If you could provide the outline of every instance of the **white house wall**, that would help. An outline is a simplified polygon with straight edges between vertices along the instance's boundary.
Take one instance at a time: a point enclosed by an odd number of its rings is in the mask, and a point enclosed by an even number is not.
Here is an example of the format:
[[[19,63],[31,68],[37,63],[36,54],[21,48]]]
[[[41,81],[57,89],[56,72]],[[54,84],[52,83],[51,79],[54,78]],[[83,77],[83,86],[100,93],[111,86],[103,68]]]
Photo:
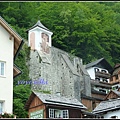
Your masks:
[[[120,110],[115,110],[117,111],[111,111],[104,115],[104,118],[111,118],[111,116],[118,116],[119,120],[120,118]]]
[[[5,67],[5,77],[1,77],[0,75],[0,101],[4,101],[4,111],[2,112],[12,113],[13,103],[13,48],[14,42],[13,38],[12,40],[9,40],[10,35],[9,34],[0,24],[0,61],[4,61],[6,62]]]
[[[95,80],[95,74],[94,67],[90,67],[92,68],[88,68],[87,70],[88,74],[89,72],[90,78]]]

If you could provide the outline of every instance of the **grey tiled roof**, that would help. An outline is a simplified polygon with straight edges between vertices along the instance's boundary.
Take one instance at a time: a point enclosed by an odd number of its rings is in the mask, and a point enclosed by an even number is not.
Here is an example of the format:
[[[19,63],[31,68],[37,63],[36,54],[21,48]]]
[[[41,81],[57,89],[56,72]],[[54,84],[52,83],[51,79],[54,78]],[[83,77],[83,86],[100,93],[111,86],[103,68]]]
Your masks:
[[[102,59],[99,59],[90,63],[86,64],[86,68],[92,67],[93,66],[97,64],[105,58],[100,58]]]
[[[90,63],[86,64],[85,67],[86,69],[94,66],[106,69],[110,72],[108,73],[112,73],[113,69],[111,65],[105,60],[107,59],[102,58],[100,59],[99,59]]]
[[[37,26],[46,30],[52,32],[50,30],[43,25],[40,21],[39,19],[38,22],[33,26],[28,30],[30,30],[36,27]]]
[[[120,109],[120,98],[116,99],[112,99],[105,101],[100,102],[100,103],[93,111],[93,113],[98,113],[112,110],[116,109]]]
[[[19,37],[21,38],[19,39],[23,39],[16,31],[16,30],[9,25],[0,15],[0,23],[1,25],[1,20],[4,21],[5,24],[10,28],[13,33],[14,33]]]
[[[83,104],[76,99],[74,98],[69,98],[61,96],[49,94],[44,94],[39,92],[35,92],[34,90],[34,94],[44,103],[52,104],[57,105],[61,105],[70,107],[74,107],[82,109],[87,109]]]
[[[120,96],[120,92],[116,90],[111,90],[118,95],[119,96]]]

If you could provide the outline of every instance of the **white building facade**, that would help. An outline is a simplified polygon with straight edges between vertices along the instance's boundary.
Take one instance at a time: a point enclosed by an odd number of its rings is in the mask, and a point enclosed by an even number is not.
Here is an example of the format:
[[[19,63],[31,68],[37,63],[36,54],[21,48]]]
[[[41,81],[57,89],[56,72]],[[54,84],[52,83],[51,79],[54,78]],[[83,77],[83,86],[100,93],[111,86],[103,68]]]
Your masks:
[[[20,37],[18,42],[17,37],[19,36],[15,33],[14,32],[3,18],[0,15],[0,113],[8,112],[6,113],[12,113],[13,109],[13,81],[14,73],[15,71],[17,75],[17,71],[16,67],[14,70],[14,59],[16,54],[17,56],[17,52],[22,41],[22,40]],[[14,44],[18,43],[18,45],[16,45]]]

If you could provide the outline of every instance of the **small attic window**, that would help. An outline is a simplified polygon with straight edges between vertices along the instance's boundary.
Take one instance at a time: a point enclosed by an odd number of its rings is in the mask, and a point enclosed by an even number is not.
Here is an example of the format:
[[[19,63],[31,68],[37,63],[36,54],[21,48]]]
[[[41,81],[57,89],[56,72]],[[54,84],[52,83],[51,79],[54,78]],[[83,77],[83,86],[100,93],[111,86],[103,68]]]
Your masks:
[[[99,72],[100,71],[99,68],[95,68],[95,72]]]

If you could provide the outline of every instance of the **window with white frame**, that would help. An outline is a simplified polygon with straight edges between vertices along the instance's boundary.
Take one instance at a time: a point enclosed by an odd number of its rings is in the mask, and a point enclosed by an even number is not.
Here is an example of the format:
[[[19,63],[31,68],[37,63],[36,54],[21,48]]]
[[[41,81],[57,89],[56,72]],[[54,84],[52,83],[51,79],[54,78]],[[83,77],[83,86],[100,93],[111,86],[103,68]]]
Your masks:
[[[0,76],[5,76],[5,62],[0,61]]]
[[[0,102],[0,115],[3,111],[3,102]]]
[[[68,110],[64,110],[62,111],[63,113],[63,118],[69,118],[68,114]]]
[[[49,109],[49,118],[54,118],[54,109]]]
[[[68,110],[64,110],[54,109],[49,109],[49,118],[69,118]]]

